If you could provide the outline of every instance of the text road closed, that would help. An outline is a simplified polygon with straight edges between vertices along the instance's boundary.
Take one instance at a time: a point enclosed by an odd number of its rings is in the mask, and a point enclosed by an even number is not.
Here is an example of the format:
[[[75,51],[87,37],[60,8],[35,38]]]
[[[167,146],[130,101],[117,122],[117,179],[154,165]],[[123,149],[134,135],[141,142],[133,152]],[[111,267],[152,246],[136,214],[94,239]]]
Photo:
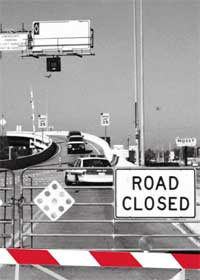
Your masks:
[[[195,217],[195,171],[192,169],[160,169],[156,170],[152,169],[137,169],[131,170],[121,169],[117,169],[115,175],[116,188],[115,199],[115,214],[116,218],[153,217]]]

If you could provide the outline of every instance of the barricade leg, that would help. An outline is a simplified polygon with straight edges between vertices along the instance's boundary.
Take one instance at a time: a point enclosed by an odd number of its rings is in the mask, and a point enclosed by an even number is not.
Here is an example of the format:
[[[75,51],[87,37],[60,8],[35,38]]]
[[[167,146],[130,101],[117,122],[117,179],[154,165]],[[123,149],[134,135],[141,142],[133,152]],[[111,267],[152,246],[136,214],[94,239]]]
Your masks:
[[[15,266],[15,280],[19,280],[19,272],[20,266],[21,265],[17,264]]]
[[[185,270],[183,269],[181,269],[174,277],[169,280],[185,280]]]

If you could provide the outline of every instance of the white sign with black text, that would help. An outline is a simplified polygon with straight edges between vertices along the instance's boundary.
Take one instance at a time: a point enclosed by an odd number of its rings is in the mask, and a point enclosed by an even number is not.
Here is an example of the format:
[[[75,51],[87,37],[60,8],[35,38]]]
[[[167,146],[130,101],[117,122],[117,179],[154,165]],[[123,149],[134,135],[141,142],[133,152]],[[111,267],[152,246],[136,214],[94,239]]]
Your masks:
[[[116,169],[115,174],[116,189],[115,194],[115,214],[116,218],[161,218],[190,217],[195,217],[195,169],[154,169],[148,168],[150,169]]]
[[[39,129],[43,129],[47,128],[48,124],[48,120],[47,115],[38,115],[38,127]]]
[[[197,139],[195,137],[189,138],[182,138],[178,137],[174,140],[176,140],[176,143],[177,147],[195,147],[197,144]]]
[[[100,114],[101,122],[101,126],[109,126],[110,124],[110,114],[108,113],[102,113]]]
[[[0,33],[0,51],[21,51],[26,50],[27,46],[28,34],[28,32],[24,33],[23,32],[13,33],[9,33],[3,32],[5,33]]]

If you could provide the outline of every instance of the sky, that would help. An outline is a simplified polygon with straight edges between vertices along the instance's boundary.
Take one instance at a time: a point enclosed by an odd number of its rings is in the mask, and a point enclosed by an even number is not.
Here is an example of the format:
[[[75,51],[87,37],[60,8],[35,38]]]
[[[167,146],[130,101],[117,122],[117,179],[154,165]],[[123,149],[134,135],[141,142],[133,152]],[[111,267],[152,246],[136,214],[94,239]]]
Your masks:
[[[24,130],[32,130],[30,95],[30,88],[33,88],[35,104],[35,114],[45,114],[48,106],[49,125],[53,125],[55,129],[70,130],[78,130],[104,137],[104,128],[100,124],[100,112],[110,113],[110,125],[107,130],[107,134],[111,137],[112,144],[122,144],[127,145],[129,137],[130,144],[135,144],[134,113],[135,94],[134,89],[134,49],[133,32],[134,28],[133,11],[134,0],[25,0],[0,0],[0,22],[5,30],[20,30],[22,21],[27,30],[31,30],[33,21],[43,21],[81,19],[89,19],[95,34],[94,51],[96,56],[79,57],[61,57],[61,64],[62,72],[53,73],[51,78],[46,78],[46,63],[45,58],[21,58],[20,52],[3,52],[0,62],[0,115],[4,114],[7,123],[6,130],[15,130],[16,125],[22,125]],[[200,86],[199,59],[200,48],[199,44],[200,26],[199,20],[200,10],[200,0],[143,0],[144,72],[144,108],[145,130],[145,148],[166,148],[175,146],[175,137],[196,137],[200,144],[200,103],[199,90]],[[139,44],[137,43],[137,79],[138,96],[140,96],[139,68]],[[137,39],[139,36],[139,1],[136,0],[137,8]]]

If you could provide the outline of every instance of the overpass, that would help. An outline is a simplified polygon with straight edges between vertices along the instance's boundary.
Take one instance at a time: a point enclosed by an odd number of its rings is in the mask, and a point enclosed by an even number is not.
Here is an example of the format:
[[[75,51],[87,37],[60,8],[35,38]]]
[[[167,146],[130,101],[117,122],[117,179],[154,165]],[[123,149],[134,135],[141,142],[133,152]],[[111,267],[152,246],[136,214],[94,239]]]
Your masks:
[[[51,137],[54,136],[62,137],[66,138],[68,135],[69,131],[61,130],[63,131],[52,131],[36,132],[34,135],[32,131],[23,131],[19,132],[15,131],[9,131],[7,132],[7,136],[15,139],[22,137],[23,140],[24,138],[27,145],[27,142],[31,143],[31,141],[34,142],[36,148],[40,149],[42,151],[38,153],[34,152],[38,159],[40,159],[39,158],[41,154],[41,160],[43,155],[45,155],[44,160],[47,160],[47,154],[49,154],[48,151],[50,151],[50,147],[52,147],[53,143]],[[124,167],[132,167],[135,165],[128,161],[121,155],[116,153],[116,151],[112,150],[106,141],[101,138],[91,134],[81,132],[83,133],[84,139],[92,145],[96,145],[102,152],[109,161],[110,161],[113,166]],[[38,163],[34,161],[33,164],[34,164]],[[24,166],[20,167],[24,169]],[[22,161],[22,158],[19,159]],[[25,156],[24,159],[26,158]]]

